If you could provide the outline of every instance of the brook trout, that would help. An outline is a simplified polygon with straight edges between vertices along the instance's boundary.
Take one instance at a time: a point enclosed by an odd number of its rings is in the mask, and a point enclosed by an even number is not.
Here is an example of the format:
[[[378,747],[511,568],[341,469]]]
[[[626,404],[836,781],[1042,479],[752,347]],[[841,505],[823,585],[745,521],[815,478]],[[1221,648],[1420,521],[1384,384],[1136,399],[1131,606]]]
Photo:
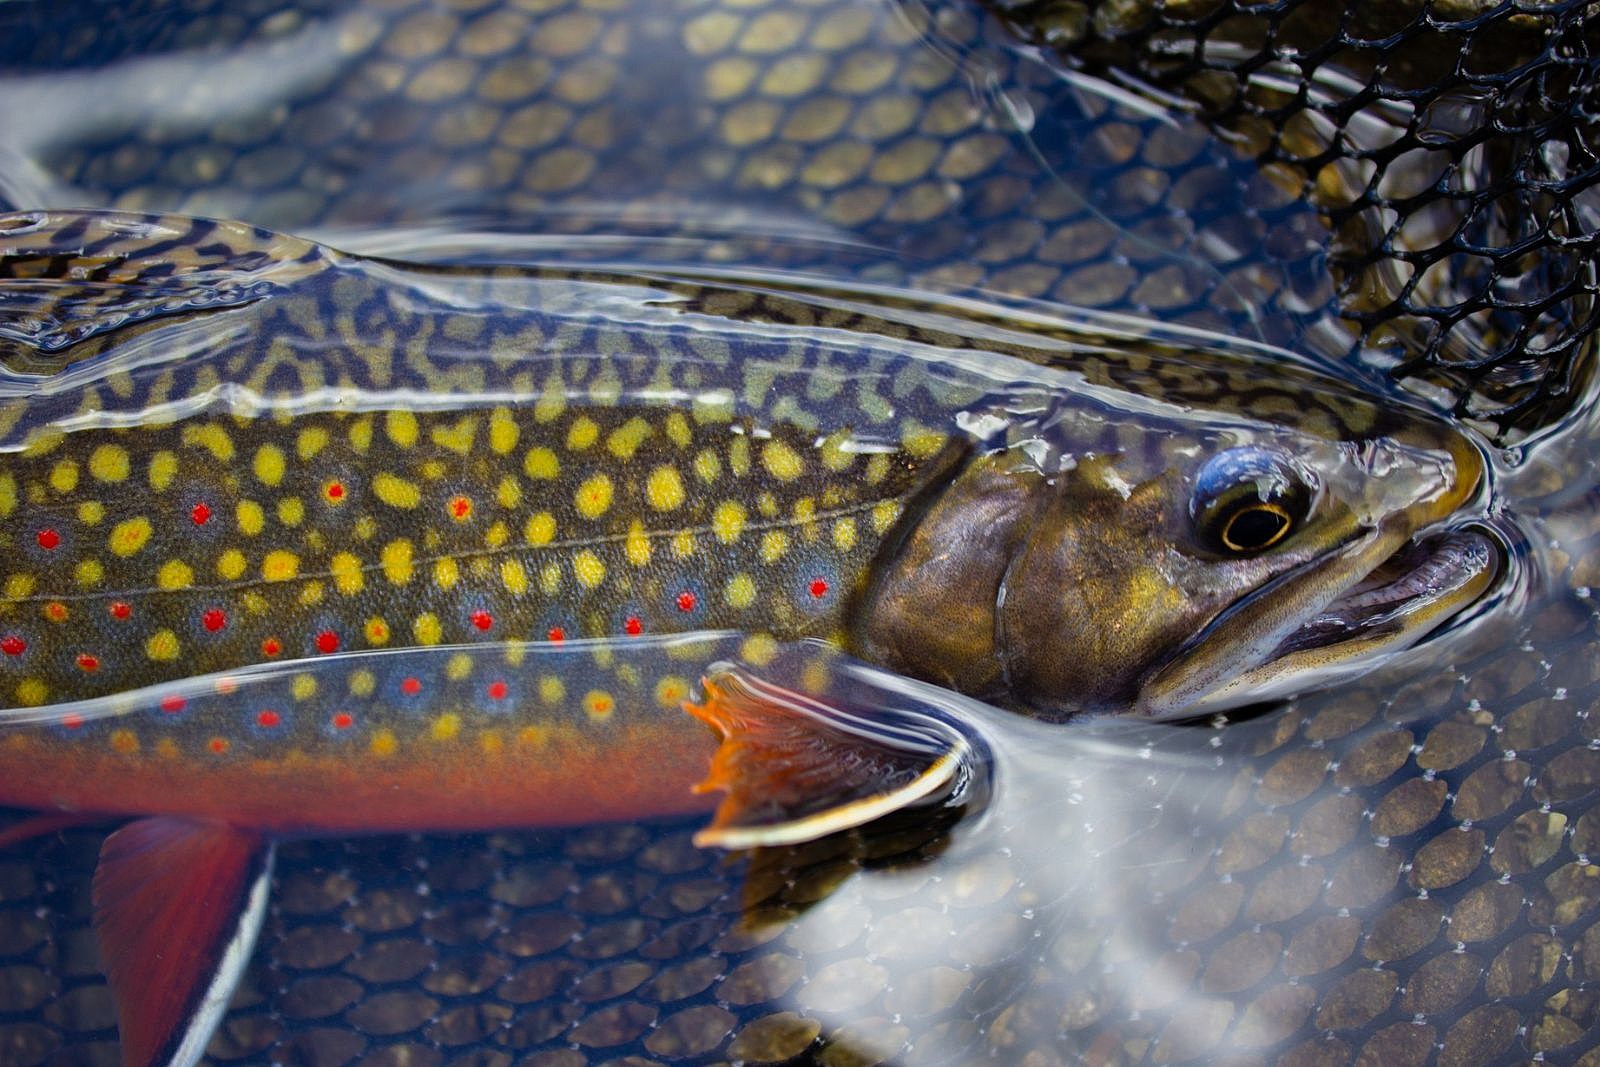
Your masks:
[[[1171,718],[1288,694],[1413,642],[1482,597],[1501,567],[1496,542],[1471,524],[1487,493],[1477,448],[1448,425],[1288,365],[1268,379],[1238,356],[964,306],[909,307],[873,294],[650,277],[408,269],[240,225],[168,217],[56,212],[0,216],[0,545],[6,550],[0,650],[0,805],[137,820],[107,839],[96,884],[97,926],[130,1064],[195,1061],[259,927],[276,836],[565,824],[700,810],[700,781],[729,792],[703,842],[734,847],[815,837],[934,794],[972,753],[958,729],[893,722],[893,698],[840,697],[803,670],[763,674],[819,640],[869,663],[1043,719],[1109,712]],[[711,671],[690,717],[691,682]]]

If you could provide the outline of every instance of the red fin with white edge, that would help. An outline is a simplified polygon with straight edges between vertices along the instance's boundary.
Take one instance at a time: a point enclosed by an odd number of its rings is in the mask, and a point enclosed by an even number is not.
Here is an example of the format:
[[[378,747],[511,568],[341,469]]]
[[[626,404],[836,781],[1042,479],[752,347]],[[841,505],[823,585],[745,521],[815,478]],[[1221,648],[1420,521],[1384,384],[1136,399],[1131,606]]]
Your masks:
[[[124,1067],[188,1067],[199,1060],[249,959],[265,911],[273,848],[259,834],[226,825],[155,816],[130,823],[109,836],[103,844],[93,892],[94,922],[104,969],[116,1001]]]
[[[732,849],[796,844],[862,825],[910,805],[947,796],[961,788],[975,762],[975,745],[947,720],[918,707],[854,709],[776,683],[738,666],[721,666],[703,680],[704,702],[684,704],[685,710],[711,727],[723,739],[708,775],[696,791],[726,791],[710,825],[694,837],[696,845]]]

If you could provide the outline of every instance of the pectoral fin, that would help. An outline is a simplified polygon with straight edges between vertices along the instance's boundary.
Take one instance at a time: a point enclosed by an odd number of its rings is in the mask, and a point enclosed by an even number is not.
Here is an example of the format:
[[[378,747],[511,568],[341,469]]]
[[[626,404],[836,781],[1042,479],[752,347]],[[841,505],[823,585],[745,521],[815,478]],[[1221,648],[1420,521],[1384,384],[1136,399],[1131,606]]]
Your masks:
[[[136,821],[111,834],[103,844],[93,889],[94,921],[105,972],[116,1000],[125,1067],[188,1067],[198,1061],[248,960],[264,915],[272,862],[272,848],[258,834],[220,824],[154,816]]]
[[[975,743],[950,721],[898,693],[895,700],[872,699],[870,706],[847,705],[775,682],[742,667],[719,664],[702,682],[705,701],[684,708],[709,726],[723,739],[708,777],[696,789],[726,791],[710,825],[695,836],[696,845],[733,849],[794,844],[862,825],[906,806],[959,793],[979,763]]]

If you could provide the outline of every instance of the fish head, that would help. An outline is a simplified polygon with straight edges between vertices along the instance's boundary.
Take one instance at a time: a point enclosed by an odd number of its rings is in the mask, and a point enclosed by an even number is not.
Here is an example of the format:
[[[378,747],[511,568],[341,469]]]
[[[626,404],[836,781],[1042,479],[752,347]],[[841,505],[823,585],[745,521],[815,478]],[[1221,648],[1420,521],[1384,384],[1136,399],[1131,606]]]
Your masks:
[[[1408,646],[1481,598],[1503,568],[1499,542],[1466,521],[1484,495],[1485,464],[1475,444],[1447,423],[1372,409],[1348,420],[1359,432],[1308,419],[1317,428],[1198,413],[1116,412],[1080,407],[1008,429],[1008,441],[970,456],[944,487],[935,490],[862,599],[857,625],[863,647],[888,665],[1047,719],[1109,711],[1172,719],[1294,694],[1333,676],[1367,669],[1393,650]]]

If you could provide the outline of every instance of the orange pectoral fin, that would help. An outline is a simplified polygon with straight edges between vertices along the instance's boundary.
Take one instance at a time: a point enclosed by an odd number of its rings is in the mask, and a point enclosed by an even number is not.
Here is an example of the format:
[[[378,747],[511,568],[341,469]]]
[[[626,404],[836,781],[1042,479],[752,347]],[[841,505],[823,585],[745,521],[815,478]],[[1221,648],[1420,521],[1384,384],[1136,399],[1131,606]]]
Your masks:
[[[226,1006],[250,953],[264,916],[273,850],[257,833],[224,825],[164,817],[136,820],[109,836],[103,844],[93,889],[94,923],[105,971],[116,1002],[125,1067],[188,1067],[199,1059]]]
[[[722,739],[708,777],[696,789],[726,791],[710,825],[693,838],[698,846],[731,849],[797,844],[868,823],[912,804],[962,794],[981,761],[974,741],[945,717],[904,698],[887,704],[875,699],[870,707],[848,707],[768,680],[738,666],[717,665],[703,681],[704,703],[685,703],[685,710],[712,728]]]

